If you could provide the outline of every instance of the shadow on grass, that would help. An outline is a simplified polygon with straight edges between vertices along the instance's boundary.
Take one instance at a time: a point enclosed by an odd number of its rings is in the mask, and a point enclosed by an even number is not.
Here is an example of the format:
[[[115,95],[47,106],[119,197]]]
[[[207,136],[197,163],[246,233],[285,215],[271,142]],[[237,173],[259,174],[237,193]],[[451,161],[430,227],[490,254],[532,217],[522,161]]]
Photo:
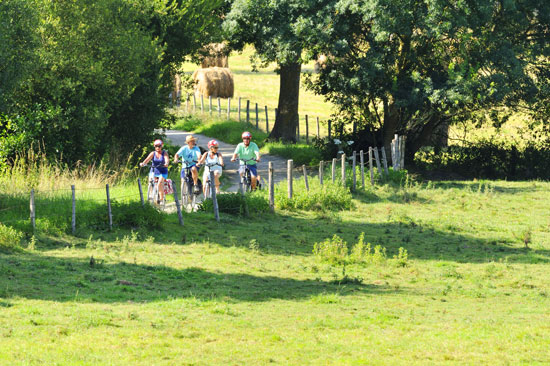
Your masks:
[[[482,180],[478,181],[473,181],[432,181],[433,187],[441,189],[468,189],[475,192],[479,191],[480,193],[484,193],[488,191],[510,194],[542,191],[543,187],[539,186],[534,182],[531,186],[513,187],[508,187],[499,184],[499,181]]]
[[[95,263],[92,267],[88,259],[62,258],[28,254],[22,255],[0,255],[0,298],[8,299],[14,297],[55,301],[79,301],[108,303],[119,302],[147,302],[178,298],[195,298],[203,300],[226,299],[237,301],[267,301],[271,299],[302,299],[327,292],[345,295],[356,292],[378,294],[398,291],[390,287],[362,284],[347,284],[342,287],[336,283],[311,280],[300,280],[270,276],[257,276],[241,273],[210,272],[199,268],[188,268],[180,270],[163,266],[147,266],[121,262],[114,264]]]

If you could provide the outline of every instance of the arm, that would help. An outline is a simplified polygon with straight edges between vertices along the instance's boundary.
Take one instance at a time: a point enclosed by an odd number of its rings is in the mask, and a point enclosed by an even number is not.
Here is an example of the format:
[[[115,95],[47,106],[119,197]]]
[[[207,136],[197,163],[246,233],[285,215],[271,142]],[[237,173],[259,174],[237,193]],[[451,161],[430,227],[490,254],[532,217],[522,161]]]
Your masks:
[[[140,166],[144,166],[148,164],[151,160],[153,156],[154,152],[151,152],[141,164],[140,162]]]
[[[167,153],[165,150],[164,155],[165,166],[168,167],[169,163],[169,156],[168,151]]]
[[[218,154],[219,160],[219,166],[220,164],[223,168],[224,166],[223,158],[221,153]]]
[[[198,162],[199,165],[204,163],[204,162],[206,159],[208,152],[205,152],[200,158]]]
[[[183,149],[184,148],[180,148],[176,153],[174,156],[174,163],[178,163],[178,159],[182,156],[180,154],[182,153]]]
[[[240,143],[236,148],[231,159],[232,162],[236,161],[239,150]]]

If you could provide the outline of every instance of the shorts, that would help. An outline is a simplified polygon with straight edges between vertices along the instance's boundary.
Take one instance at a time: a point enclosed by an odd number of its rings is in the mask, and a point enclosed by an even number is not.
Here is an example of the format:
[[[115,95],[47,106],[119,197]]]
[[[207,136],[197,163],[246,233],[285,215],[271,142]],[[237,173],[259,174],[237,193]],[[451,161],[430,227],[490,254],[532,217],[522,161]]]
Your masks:
[[[216,174],[217,171],[220,178],[222,174],[222,168],[217,166],[213,167],[210,169]],[[203,175],[203,181],[207,181],[209,176],[209,172],[208,169],[205,169]]]
[[[185,172],[186,168],[182,168],[181,170],[180,177],[183,179],[185,176]],[[194,165],[191,166],[193,167],[197,168],[196,167],[195,163]]]
[[[252,176],[255,177],[257,177],[258,176],[257,171],[257,166],[255,165],[248,165],[250,171]],[[239,174],[245,173],[244,172],[245,168],[244,165],[241,165],[239,168]]]
[[[169,178],[168,177],[168,173],[164,173],[162,174],[154,174],[155,179],[156,178],[163,177],[165,179]]]

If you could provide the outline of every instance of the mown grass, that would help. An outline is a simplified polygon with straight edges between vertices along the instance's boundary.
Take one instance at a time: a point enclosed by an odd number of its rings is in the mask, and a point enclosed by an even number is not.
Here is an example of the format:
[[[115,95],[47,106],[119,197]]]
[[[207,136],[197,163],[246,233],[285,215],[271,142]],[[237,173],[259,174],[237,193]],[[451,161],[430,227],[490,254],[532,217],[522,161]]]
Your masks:
[[[544,364],[548,359],[550,346],[549,285],[546,279],[550,263],[550,224],[547,213],[550,185],[546,182],[473,181],[419,182],[410,179],[403,183],[368,186],[353,195],[353,210],[333,211],[277,210],[274,215],[266,212],[246,218],[223,214],[218,224],[210,212],[184,214],[185,226],[181,227],[175,214],[164,215],[162,229],[117,226],[113,229],[81,225],[75,237],[66,232],[69,210],[36,211],[41,218],[33,235],[23,208],[19,218],[0,210],[0,222],[22,233],[23,252],[0,253],[0,364],[126,365],[219,364],[403,364]],[[316,243],[336,242],[335,234],[349,245],[348,257],[337,253],[337,261],[315,250]],[[28,206],[28,195],[15,195],[5,186],[0,191],[2,208],[6,199]],[[113,192],[138,195],[133,181],[116,183]],[[374,256],[375,246],[385,249],[386,261]],[[400,247],[409,252],[406,261],[391,259],[400,254]],[[359,243],[364,242],[362,257],[357,257]]]

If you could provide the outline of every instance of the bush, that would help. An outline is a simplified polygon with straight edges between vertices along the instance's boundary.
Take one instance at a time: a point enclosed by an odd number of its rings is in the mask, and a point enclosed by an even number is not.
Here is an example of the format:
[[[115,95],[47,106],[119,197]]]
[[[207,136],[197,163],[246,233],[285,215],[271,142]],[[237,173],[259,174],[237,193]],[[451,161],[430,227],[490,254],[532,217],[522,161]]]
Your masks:
[[[298,166],[300,165],[317,166],[322,159],[321,153],[318,149],[311,145],[301,144],[287,144],[279,142],[266,143],[262,149],[262,153],[266,153],[274,155],[280,156],[286,159],[293,159],[295,165]]]
[[[143,208],[140,202],[122,203],[114,201],[112,203],[113,226],[119,227],[134,228],[162,229],[165,219],[165,215],[147,203]],[[105,206],[97,206],[83,214],[87,218],[83,221],[88,225],[104,228],[108,226]]]
[[[295,180],[293,184],[293,196],[290,200],[287,195],[287,181],[280,182],[277,186],[276,190],[275,201],[276,208],[281,209],[295,209],[319,211],[335,211],[348,210],[353,208],[352,196],[348,189],[340,184],[327,181],[322,186],[317,177],[308,177],[309,191],[306,191],[304,179]]]
[[[11,227],[4,225],[0,222],[0,252],[9,253],[17,251],[21,251],[22,249],[20,245],[23,238],[23,233],[22,233]]]
[[[247,193],[244,197],[241,193],[226,193],[217,195],[217,200],[220,213],[225,213],[235,215],[244,216],[248,207],[249,214],[255,214],[267,212],[269,211],[269,203],[264,192],[259,191]],[[201,205],[201,210],[208,212],[213,212],[213,199],[205,199]]]

